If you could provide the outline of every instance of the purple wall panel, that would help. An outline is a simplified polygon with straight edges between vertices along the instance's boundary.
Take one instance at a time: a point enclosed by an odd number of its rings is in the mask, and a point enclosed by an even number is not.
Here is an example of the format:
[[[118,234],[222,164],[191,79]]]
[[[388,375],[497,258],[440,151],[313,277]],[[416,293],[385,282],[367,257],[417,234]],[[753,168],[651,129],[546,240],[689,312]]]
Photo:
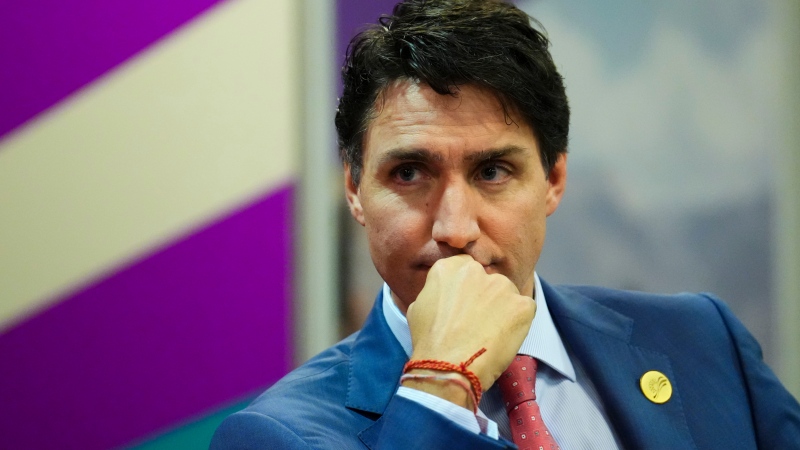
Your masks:
[[[62,448],[99,449],[121,445],[265,388],[291,368],[292,348],[290,336],[292,189],[288,186],[215,223],[57,302],[54,306],[6,331],[0,338],[0,448]]]
[[[85,0],[71,1],[48,0],[0,1],[0,138],[34,116],[48,108],[220,1],[214,0]]]

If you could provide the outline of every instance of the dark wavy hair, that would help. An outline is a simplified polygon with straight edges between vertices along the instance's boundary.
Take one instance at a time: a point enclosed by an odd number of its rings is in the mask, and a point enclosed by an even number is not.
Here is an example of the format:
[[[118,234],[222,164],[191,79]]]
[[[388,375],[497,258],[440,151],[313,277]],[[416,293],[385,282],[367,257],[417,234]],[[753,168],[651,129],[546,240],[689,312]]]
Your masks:
[[[342,72],[344,86],[335,121],[342,161],[350,165],[351,176],[356,186],[360,182],[363,160],[363,137],[375,111],[375,103],[380,93],[393,81],[405,79],[427,84],[440,95],[457,95],[459,85],[476,85],[488,88],[496,94],[509,120],[509,111],[518,114],[533,130],[541,151],[541,161],[546,173],[553,167],[559,154],[567,151],[569,124],[569,107],[562,77],[558,72],[548,50],[549,42],[545,35],[532,26],[531,21],[541,28],[541,24],[514,6],[499,0],[407,0],[395,5],[392,15],[380,17],[378,25],[373,25],[355,36],[350,42]]]

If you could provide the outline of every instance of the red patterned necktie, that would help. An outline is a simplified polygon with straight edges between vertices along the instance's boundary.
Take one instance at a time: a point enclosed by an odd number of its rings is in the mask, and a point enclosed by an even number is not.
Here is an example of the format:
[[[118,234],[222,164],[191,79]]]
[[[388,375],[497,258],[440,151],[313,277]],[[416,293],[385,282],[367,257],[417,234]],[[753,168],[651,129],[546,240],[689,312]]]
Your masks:
[[[516,356],[512,363],[500,377],[498,381],[509,417],[509,421],[513,442],[522,450],[556,450],[560,448],[542,421],[539,407],[536,402],[535,385],[537,366],[537,360],[530,356],[520,354]]]

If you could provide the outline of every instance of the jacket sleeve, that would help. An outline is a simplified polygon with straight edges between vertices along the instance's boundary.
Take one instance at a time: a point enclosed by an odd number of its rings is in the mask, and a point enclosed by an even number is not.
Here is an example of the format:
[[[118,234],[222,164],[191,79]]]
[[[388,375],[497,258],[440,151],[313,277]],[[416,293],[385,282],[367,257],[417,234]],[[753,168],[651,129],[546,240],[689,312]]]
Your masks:
[[[294,431],[285,421],[256,412],[242,411],[229,416],[218,428],[214,435],[210,446],[210,450],[250,450],[265,449],[300,450],[335,448],[339,449],[404,450],[412,449],[441,450],[460,448],[480,450],[500,450],[517,448],[505,439],[498,440],[466,430],[446,417],[411,400],[395,395],[382,416],[370,426],[355,436],[343,439],[336,435],[342,430],[329,430],[329,441],[317,435],[309,440]]]
[[[376,450],[386,450],[422,448],[433,450],[440,450],[459,448],[484,450],[517,449],[512,443],[504,439],[494,439],[487,436],[469,431],[435,411],[399,395],[394,395],[382,417],[376,421],[374,425],[362,432],[359,436],[368,448]]]
[[[215,432],[210,445],[210,450],[251,450],[272,449],[303,450],[312,449],[299,436],[282,423],[269,416],[249,411],[240,411],[226,418]]]
[[[756,435],[758,447],[763,449],[782,448],[788,449],[800,447],[800,406],[795,398],[790,394],[763,360],[761,348],[755,339],[722,301],[710,295],[706,295],[714,303],[723,319],[736,348],[749,399]]]

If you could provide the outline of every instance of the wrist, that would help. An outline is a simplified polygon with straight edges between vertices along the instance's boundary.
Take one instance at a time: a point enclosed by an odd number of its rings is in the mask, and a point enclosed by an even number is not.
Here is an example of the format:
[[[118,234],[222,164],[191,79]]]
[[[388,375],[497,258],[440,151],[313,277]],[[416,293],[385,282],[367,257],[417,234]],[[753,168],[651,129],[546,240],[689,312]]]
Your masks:
[[[467,368],[473,361],[484,353],[486,349],[482,348],[464,362],[456,364],[446,361],[431,359],[411,359],[404,366],[401,384],[405,380],[413,380],[427,382],[446,382],[462,388],[469,395],[467,401],[460,401],[461,397],[454,394],[448,386],[443,389],[435,384],[425,385],[417,385],[417,389],[427,392],[466,407],[471,403],[473,412],[477,413],[477,409],[483,392],[480,380],[475,373]],[[410,373],[414,371],[438,372],[438,374]],[[452,375],[440,375],[443,373]],[[455,397],[455,401],[449,400]]]
[[[411,369],[401,377],[400,384],[405,387],[425,392],[443,399],[469,410],[473,412],[477,410],[477,400],[471,386],[469,379],[465,376],[456,372],[446,372],[423,369]]]

